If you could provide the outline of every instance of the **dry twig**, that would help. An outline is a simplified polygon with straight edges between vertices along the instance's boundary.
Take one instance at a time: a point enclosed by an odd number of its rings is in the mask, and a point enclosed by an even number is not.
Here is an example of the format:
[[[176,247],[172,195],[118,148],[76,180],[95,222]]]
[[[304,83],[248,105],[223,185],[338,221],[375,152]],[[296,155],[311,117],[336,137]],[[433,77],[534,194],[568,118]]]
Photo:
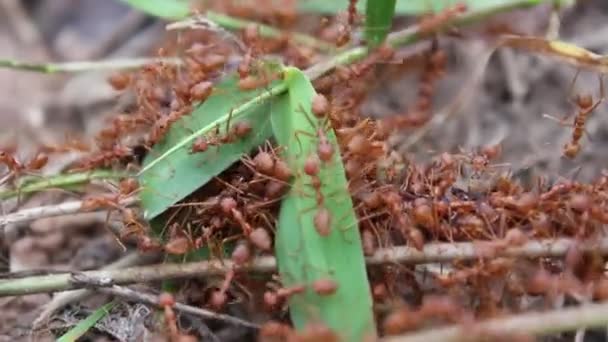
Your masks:
[[[206,319],[210,319],[228,322],[233,324],[255,329],[260,327],[256,324],[252,323],[235,317],[188,305],[180,303],[175,303],[174,308],[185,313],[200,317]],[[158,296],[136,291],[129,288],[115,285],[107,288],[96,288],[97,291],[123,298],[123,299],[161,307]]]
[[[103,287],[178,278],[199,277],[224,274],[235,266],[231,260],[210,260],[183,264],[171,263],[128,268],[119,270],[106,270],[36,276],[19,279],[11,279],[0,282],[0,296],[9,296],[70,290],[86,287],[93,283],[98,287]],[[447,262],[457,260],[470,260],[489,256],[483,242],[475,243],[466,243],[446,243],[428,244],[420,251],[414,248],[403,246],[377,250],[375,254],[366,259],[367,265],[378,265],[390,263],[420,264],[427,263]],[[528,258],[564,256],[571,247],[575,246],[582,251],[594,251],[604,255],[608,254],[608,237],[594,243],[589,242],[584,244],[572,239],[566,239],[531,241],[519,247],[511,247],[496,250],[492,257],[519,257]],[[249,264],[240,269],[246,272],[271,272],[276,270],[276,258],[269,256],[263,256],[255,259]]]
[[[5,215],[0,217],[0,228],[8,224],[21,223],[43,218],[65,215],[77,213],[82,211],[82,201],[72,201],[55,205],[51,205],[25,209],[20,211]],[[138,199],[134,197],[130,197],[122,200],[118,203],[122,206],[130,206],[136,203]]]
[[[421,342],[436,341],[453,342],[492,340],[499,336],[528,335],[545,335],[576,330],[580,328],[601,327],[608,325],[608,302],[599,304],[588,304],[580,307],[563,309],[540,313],[533,313],[521,314],[512,317],[492,319],[472,325],[455,326],[431,329],[419,333],[385,338],[385,342]]]

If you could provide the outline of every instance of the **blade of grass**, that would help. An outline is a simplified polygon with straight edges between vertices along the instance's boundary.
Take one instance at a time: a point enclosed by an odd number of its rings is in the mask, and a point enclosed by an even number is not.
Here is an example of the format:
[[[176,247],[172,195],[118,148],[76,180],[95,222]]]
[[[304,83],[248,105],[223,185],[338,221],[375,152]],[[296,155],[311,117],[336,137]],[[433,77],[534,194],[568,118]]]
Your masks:
[[[190,1],[186,0],[119,0],[126,4],[147,14],[158,17],[168,19],[177,19],[186,17],[190,12]]]
[[[292,297],[289,302],[291,318],[297,328],[302,329],[309,323],[320,320],[342,336],[347,341],[360,341],[375,335],[375,328],[372,304],[356,217],[351,200],[335,134],[331,128],[325,133],[336,151],[332,160],[322,166],[320,176],[325,207],[331,212],[332,232],[324,237],[318,234],[313,223],[318,204],[312,191],[311,178],[303,174],[303,165],[309,154],[315,153],[317,141],[316,130],[323,123],[311,124],[318,120],[311,114],[311,102],[315,92],[310,80],[298,69],[287,68],[284,75],[289,88],[287,96],[282,96],[273,107],[271,123],[278,143],[285,148],[286,159],[295,176],[291,190],[281,204],[277,232],[275,238],[275,248],[279,271],[284,286],[310,284],[321,278],[330,278],[338,284],[337,292],[328,296],[319,296],[308,286],[305,293]]]
[[[143,189],[140,195],[146,219],[150,220],[209,181],[255,147],[260,145],[272,135],[268,118],[269,104],[268,99],[285,89],[281,82],[267,90],[263,88],[247,92],[239,90],[235,76],[215,86],[214,93],[190,115],[185,115],[173,125],[162,141],[156,144],[144,160],[142,169],[139,173],[139,180]],[[191,154],[190,149],[193,142],[197,137],[212,133],[219,128],[219,137],[226,132],[226,124],[229,119],[232,125],[237,121],[246,120],[251,124],[252,129],[249,135],[232,143],[209,147],[206,152]]]
[[[382,43],[386,37],[392,26],[392,22],[395,12],[396,0],[380,0],[378,1],[368,1],[366,6],[365,33],[365,37],[369,46],[374,47]]]
[[[101,319],[107,315],[110,311],[116,304],[115,302],[110,302],[97,309],[93,312],[85,319],[81,321],[58,339],[57,342],[72,342],[83,336]]]

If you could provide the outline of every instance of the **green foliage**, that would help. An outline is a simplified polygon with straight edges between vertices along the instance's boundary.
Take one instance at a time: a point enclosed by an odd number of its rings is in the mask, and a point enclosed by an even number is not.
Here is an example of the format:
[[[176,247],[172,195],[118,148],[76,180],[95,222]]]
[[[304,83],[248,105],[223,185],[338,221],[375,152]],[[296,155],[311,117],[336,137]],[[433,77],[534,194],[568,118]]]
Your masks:
[[[368,45],[372,46],[376,46],[382,43],[391,29],[393,17],[394,17],[396,0],[378,0],[373,2],[367,1],[365,21],[365,35]]]
[[[516,3],[522,3],[522,0],[461,0],[457,1],[453,0],[397,0],[395,12],[400,15],[416,15],[431,12],[436,12],[460,2],[465,2],[470,10],[476,11],[496,7],[500,7]],[[334,14],[341,11],[345,11],[348,6],[348,0],[334,0],[330,1],[324,0],[300,0],[298,4],[299,10],[324,14]],[[359,0],[356,7],[361,14],[366,7],[367,0]],[[543,0],[526,0],[525,2],[532,4],[538,4]],[[373,0],[374,6],[383,0]]]
[[[278,143],[285,148],[284,153],[288,164],[295,175],[290,192],[282,202],[275,242],[275,250],[281,278],[283,285],[310,284],[319,279],[326,278],[334,280],[338,285],[337,292],[328,296],[319,296],[308,287],[305,293],[291,298],[289,303],[291,318],[297,328],[303,328],[306,324],[320,320],[337,332],[347,341],[360,341],[365,337],[374,336],[375,328],[371,298],[357,222],[347,183],[335,134],[331,128],[327,128],[326,135],[335,149],[333,159],[321,165],[320,177],[325,207],[330,211],[332,218],[331,233],[324,237],[318,234],[312,221],[318,208],[315,191],[311,184],[311,178],[303,173],[304,162],[311,153],[316,153],[317,142],[316,129],[323,126],[323,120],[316,119],[311,113],[311,102],[315,92],[308,78],[298,69],[286,68],[285,77],[288,87],[288,94],[280,97],[273,105],[272,126]]]
[[[150,15],[168,19],[177,19],[186,17],[190,13],[189,5],[190,5],[188,0],[120,0],[123,2]]]
[[[146,219],[150,220],[203,185],[230,166],[253,148],[262,144],[272,133],[268,118],[269,104],[266,100],[281,86],[275,86],[269,90],[263,88],[250,91],[242,91],[238,88],[235,76],[214,87],[214,92],[203,104],[198,106],[191,115],[185,115],[178,121],[172,125],[169,131],[161,142],[157,143],[146,157],[139,175],[139,182],[142,187],[141,200]],[[225,135],[228,120],[232,124],[244,119],[251,124],[252,130],[249,135],[232,143],[210,146],[206,152],[190,154],[190,149],[195,139],[200,136],[206,136],[209,140],[217,133],[217,137]]]
[[[93,312],[85,319],[81,321],[58,339],[57,342],[71,342],[75,341],[84,335],[101,319],[107,315],[115,304],[113,301],[104,305],[97,309]]]

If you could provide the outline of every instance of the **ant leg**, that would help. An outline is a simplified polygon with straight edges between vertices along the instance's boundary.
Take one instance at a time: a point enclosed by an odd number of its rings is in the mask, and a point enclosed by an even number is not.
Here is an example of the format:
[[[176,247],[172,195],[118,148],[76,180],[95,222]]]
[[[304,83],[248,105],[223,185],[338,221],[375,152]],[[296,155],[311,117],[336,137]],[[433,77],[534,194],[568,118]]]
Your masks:
[[[570,123],[567,122],[568,117],[561,118],[561,119],[551,115],[547,114],[543,114],[542,117],[554,121],[560,125],[560,126],[567,127],[574,127],[574,124]]]
[[[315,120],[311,118],[309,112],[308,112],[303,108],[301,104],[300,105],[299,103],[297,111],[301,113],[302,113],[312,128],[316,129],[318,125],[318,121],[317,120],[317,124],[315,124]]]
[[[584,111],[585,115],[589,114],[594,112],[594,111],[605,99],[605,91],[604,86],[603,77],[600,73],[600,75],[598,75],[599,89],[599,93],[600,97],[597,101],[593,103],[593,105]],[[593,142],[594,140],[592,136],[585,125],[583,129],[584,133],[587,137],[589,140]]]
[[[581,69],[579,68],[577,68],[575,75],[570,84],[567,92],[569,97],[568,102],[569,102],[574,105],[576,105],[576,103],[577,102],[573,101],[572,95],[576,81],[580,73]]]
[[[123,250],[123,252],[126,252],[127,250],[126,246],[120,240],[119,236],[110,228],[109,223],[110,216],[112,212],[112,210],[108,210],[106,214],[105,222],[104,223],[104,227],[111,235],[118,244]]]
[[[374,218],[379,217],[388,213],[389,212],[382,211],[380,212],[372,213],[357,219],[356,222],[344,227],[338,228],[342,235],[343,239],[347,241],[348,243],[352,243],[353,241],[349,239],[345,236],[348,231],[354,227],[358,227],[360,222],[373,219]],[[339,222],[343,221],[347,216],[348,214],[339,219]],[[359,233],[358,231],[357,234]]]
[[[229,134],[230,130],[230,124],[232,117],[233,113],[233,109],[230,110],[226,123],[225,134]],[[218,128],[219,130],[219,127]]]
[[[603,75],[601,74],[599,75],[598,76],[599,89],[600,93],[599,94],[600,96],[598,100],[592,107],[591,110],[592,111],[598,107],[605,99],[605,92],[603,79]]]
[[[294,136],[298,142],[299,152],[298,154],[301,154],[303,151],[303,147],[301,141],[298,136],[300,135],[304,135],[312,138],[316,138],[317,136],[309,132],[300,130],[296,130],[294,133]]]

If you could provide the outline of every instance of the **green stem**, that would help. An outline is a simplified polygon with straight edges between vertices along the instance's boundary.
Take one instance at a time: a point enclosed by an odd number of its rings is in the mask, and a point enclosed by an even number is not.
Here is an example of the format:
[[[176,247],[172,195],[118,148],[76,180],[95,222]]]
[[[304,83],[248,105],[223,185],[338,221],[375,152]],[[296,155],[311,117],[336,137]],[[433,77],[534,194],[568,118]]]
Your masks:
[[[243,29],[249,25],[256,25],[259,30],[259,34],[264,37],[275,38],[280,38],[288,35],[293,42],[312,47],[321,51],[330,52],[337,50],[334,45],[305,34],[299,33],[287,32],[270,26],[247,20],[240,19],[225,15],[220,13],[209,11],[206,15],[207,18],[222,27],[231,30],[239,30]]]
[[[13,197],[56,188],[67,188],[75,185],[79,185],[95,179],[113,179],[127,177],[128,173],[104,170],[96,170],[92,172],[68,174],[62,174],[47,178],[39,178],[39,180],[33,180],[35,176],[29,176],[27,181],[23,181],[14,189],[0,191],[0,199],[5,199]]]
[[[127,59],[114,59],[99,61],[83,61],[59,63],[38,63],[7,59],[0,59],[0,68],[4,68],[34,72],[49,73],[61,73],[78,72],[100,70],[108,70],[131,69],[138,68],[148,64],[159,62],[174,64],[180,64],[181,60],[177,58],[131,58]]]

